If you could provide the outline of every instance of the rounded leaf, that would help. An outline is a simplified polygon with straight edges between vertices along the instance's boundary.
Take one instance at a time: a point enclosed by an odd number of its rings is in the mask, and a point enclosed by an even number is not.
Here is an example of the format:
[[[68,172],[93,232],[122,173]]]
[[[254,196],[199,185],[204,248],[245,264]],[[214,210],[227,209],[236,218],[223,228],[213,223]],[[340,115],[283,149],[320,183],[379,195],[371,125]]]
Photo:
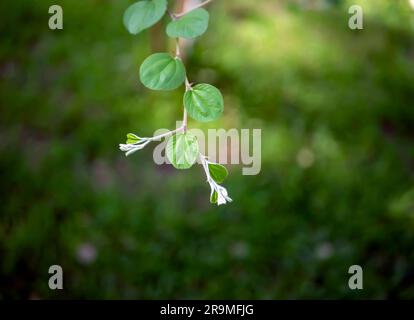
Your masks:
[[[185,72],[185,68],[181,60],[173,57],[167,53],[156,53],[146,58],[140,68],[140,81],[147,87],[154,90],[172,90],[177,88],[184,82],[186,73]]]
[[[164,15],[167,9],[167,0],[143,0],[135,3],[128,7],[124,14],[123,19],[124,24],[128,31],[132,34],[137,34],[143,30],[149,28],[160,20]]]
[[[221,114],[223,112],[224,106],[223,98],[219,90],[213,86],[208,84],[198,84],[191,89],[186,92],[184,96],[184,105],[190,116],[194,119],[201,122],[206,122],[214,120],[218,118]]]
[[[127,135],[127,139],[126,144],[133,144],[137,143],[142,139],[136,135],[132,133],[128,133]]]
[[[214,190],[212,190],[210,197],[210,201],[212,204],[216,204],[218,201],[218,193]]]
[[[191,11],[180,18],[169,23],[166,30],[167,34],[171,37],[176,38],[180,37],[189,39],[197,37],[205,33],[208,27],[209,21],[209,14],[204,8],[200,8]]]
[[[197,139],[194,135],[187,133],[180,133],[173,136],[168,140],[166,148],[166,153],[167,157],[173,166],[178,169],[187,169],[191,167],[196,161],[199,151],[199,147]]]
[[[223,182],[227,176],[229,174],[228,173],[227,169],[223,166],[219,164],[213,163],[208,163],[208,167],[211,178],[217,183],[219,184]]]

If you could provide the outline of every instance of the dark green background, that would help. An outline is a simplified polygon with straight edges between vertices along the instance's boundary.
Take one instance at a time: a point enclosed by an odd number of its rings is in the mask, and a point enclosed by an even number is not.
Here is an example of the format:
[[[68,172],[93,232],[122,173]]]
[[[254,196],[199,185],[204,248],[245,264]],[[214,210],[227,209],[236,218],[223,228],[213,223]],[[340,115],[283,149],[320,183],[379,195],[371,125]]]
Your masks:
[[[414,298],[414,11],[407,0],[303,1],[216,0],[209,8],[211,21],[208,32],[197,40],[186,61],[190,79],[197,82],[208,82],[220,88],[226,100],[223,118],[206,126],[190,120],[189,127],[212,128],[262,128],[262,170],[258,176],[242,176],[240,165],[228,166],[230,174],[225,184],[235,202],[218,208],[209,204],[209,189],[200,165],[183,172],[152,163],[152,145],[128,158],[117,149],[128,131],[150,136],[157,128],[172,128],[181,116],[183,87],[172,92],[151,92],[138,82],[139,65],[153,51],[173,51],[172,43],[163,35],[166,19],[150,31],[133,37],[122,26],[122,14],[132,0],[88,0],[46,1],[3,0],[0,4],[0,189],[0,298],[330,298]],[[348,7],[357,2],[365,9],[365,30],[352,32],[348,27]],[[48,30],[48,7],[53,4],[61,4],[64,11],[64,31]],[[64,291],[51,291],[48,287],[48,267],[54,263],[63,266]],[[357,263],[364,269],[364,290],[348,290],[348,268]],[[301,158],[306,154],[312,158],[304,167]]]

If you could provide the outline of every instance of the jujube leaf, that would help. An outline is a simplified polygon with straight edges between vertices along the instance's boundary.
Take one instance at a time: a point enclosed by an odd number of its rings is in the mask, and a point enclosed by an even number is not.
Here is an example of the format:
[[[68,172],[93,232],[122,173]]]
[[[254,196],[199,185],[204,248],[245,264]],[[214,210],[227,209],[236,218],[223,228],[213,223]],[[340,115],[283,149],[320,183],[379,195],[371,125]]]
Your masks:
[[[169,53],[155,53],[145,59],[140,68],[140,79],[143,84],[150,89],[157,90],[172,90],[177,88],[184,82],[186,74],[184,65],[180,59],[172,57]]]
[[[196,161],[199,151],[199,147],[197,139],[194,135],[187,133],[180,133],[173,136],[168,140],[166,148],[166,154],[168,159],[175,168],[180,169],[187,169],[191,167]]]
[[[228,173],[227,169],[223,166],[219,164],[213,163],[208,163],[208,167],[210,175],[216,183],[222,183],[225,179],[227,177]]]
[[[179,38],[179,37],[188,39],[195,38],[205,33],[208,28],[209,20],[209,13],[205,9],[199,8],[191,11],[178,19],[172,21],[168,24],[166,29],[167,35],[173,38]]]
[[[129,144],[133,144],[138,142],[142,139],[136,135],[132,133],[128,133],[127,135],[127,139],[126,143]]]
[[[212,204],[216,204],[218,200],[218,194],[214,189],[210,196],[210,201]]]
[[[123,20],[124,25],[130,33],[135,35],[144,30],[150,27],[159,21],[164,15],[167,9],[167,0],[143,0],[135,3],[128,7],[124,13]]]
[[[190,116],[194,119],[201,122],[205,122],[212,121],[216,119],[220,116],[223,111],[224,107],[224,103],[222,95],[218,89],[211,85],[207,84],[199,84],[188,90],[184,95],[184,105]]]

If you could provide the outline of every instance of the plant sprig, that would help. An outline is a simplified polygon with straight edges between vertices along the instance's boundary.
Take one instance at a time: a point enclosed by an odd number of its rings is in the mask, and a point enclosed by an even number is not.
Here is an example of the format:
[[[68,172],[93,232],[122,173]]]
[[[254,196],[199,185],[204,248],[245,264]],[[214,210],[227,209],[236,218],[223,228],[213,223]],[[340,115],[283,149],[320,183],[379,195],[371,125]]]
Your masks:
[[[188,79],[185,66],[182,60],[182,54],[180,46],[180,38],[193,39],[202,35],[207,31],[209,23],[209,13],[203,7],[213,0],[207,0],[185,12],[171,13],[168,9],[168,0],[141,0],[128,7],[124,14],[123,21],[126,28],[130,33],[135,35],[159,22],[167,12],[171,20],[165,29],[168,36],[176,40],[175,57],[168,53],[154,53],[144,60],[140,68],[140,80],[145,87],[154,90],[174,90],[184,84],[185,88],[183,99],[184,108],[182,125],[181,127],[158,136],[144,138],[132,133],[127,134],[127,143],[119,145],[121,151],[125,152],[126,156],[142,149],[151,142],[164,138],[168,138],[166,149],[167,158],[176,169],[189,169],[199,158],[211,189],[210,202],[219,205],[232,201],[226,189],[220,185],[228,175],[226,168],[219,164],[209,161],[207,157],[200,153],[197,138],[187,131],[188,116],[200,122],[207,122],[215,120],[222,114],[224,107],[223,97],[220,91],[212,85],[203,83],[194,85]]]

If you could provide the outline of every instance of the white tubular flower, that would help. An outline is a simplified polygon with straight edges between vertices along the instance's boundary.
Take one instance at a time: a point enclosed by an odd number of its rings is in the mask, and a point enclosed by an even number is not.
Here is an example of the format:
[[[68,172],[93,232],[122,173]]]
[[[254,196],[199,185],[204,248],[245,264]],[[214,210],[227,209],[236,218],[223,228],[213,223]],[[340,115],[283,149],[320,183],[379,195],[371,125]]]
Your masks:
[[[209,165],[218,166],[222,167],[226,172],[227,176],[227,172],[224,167],[215,163],[208,161],[206,157],[201,154],[200,153],[200,157],[202,165],[207,177],[207,182],[209,183],[211,190],[210,198],[210,202],[215,203],[219,206],[223,204],[225,204],[229,202],[232,202],[232,200],[228,195],[227,189],[218,184],[212,176],[209,166]]]
[[[128,156],[134,153],[139,150],[143,149],[146,145],[153,141],[157,141],[163,138],[167,138],[175,133],[182,131],[185,127],[181,127],[173,131],[169,131],[163,134],[157,136],[151,137],[140,137],[132,133],[128,133],[127,136],[127,140],[125,144],[119,144],[119,147],[121,151],[126,152],[126,156]]]
[[[211,189],[211,193],[210,198],[212,202],[217,200],[217,204],[218,206],[224,204],[228,202],[232,202],[232,200],[228,195],[226,188],[217,184],[213,179],[209,179],[211,180],[206,180],[209,182]]]
[[[119,147],[121,151],[126,152],[126,156],[128,156],[134,153],[139,150],[143,149],[148,143],[150,143],[151,139],[138,137],[137,135],[129,133],[127,136],[127,140],[126,144],[119,144]]]
[[[150,141],[151,140],[142,140],[138,143],[134,144],[119,144],[119,147],[121,151],[126,152],[125,155],[128,156],[134,153],[139,150],[143,149]]]

